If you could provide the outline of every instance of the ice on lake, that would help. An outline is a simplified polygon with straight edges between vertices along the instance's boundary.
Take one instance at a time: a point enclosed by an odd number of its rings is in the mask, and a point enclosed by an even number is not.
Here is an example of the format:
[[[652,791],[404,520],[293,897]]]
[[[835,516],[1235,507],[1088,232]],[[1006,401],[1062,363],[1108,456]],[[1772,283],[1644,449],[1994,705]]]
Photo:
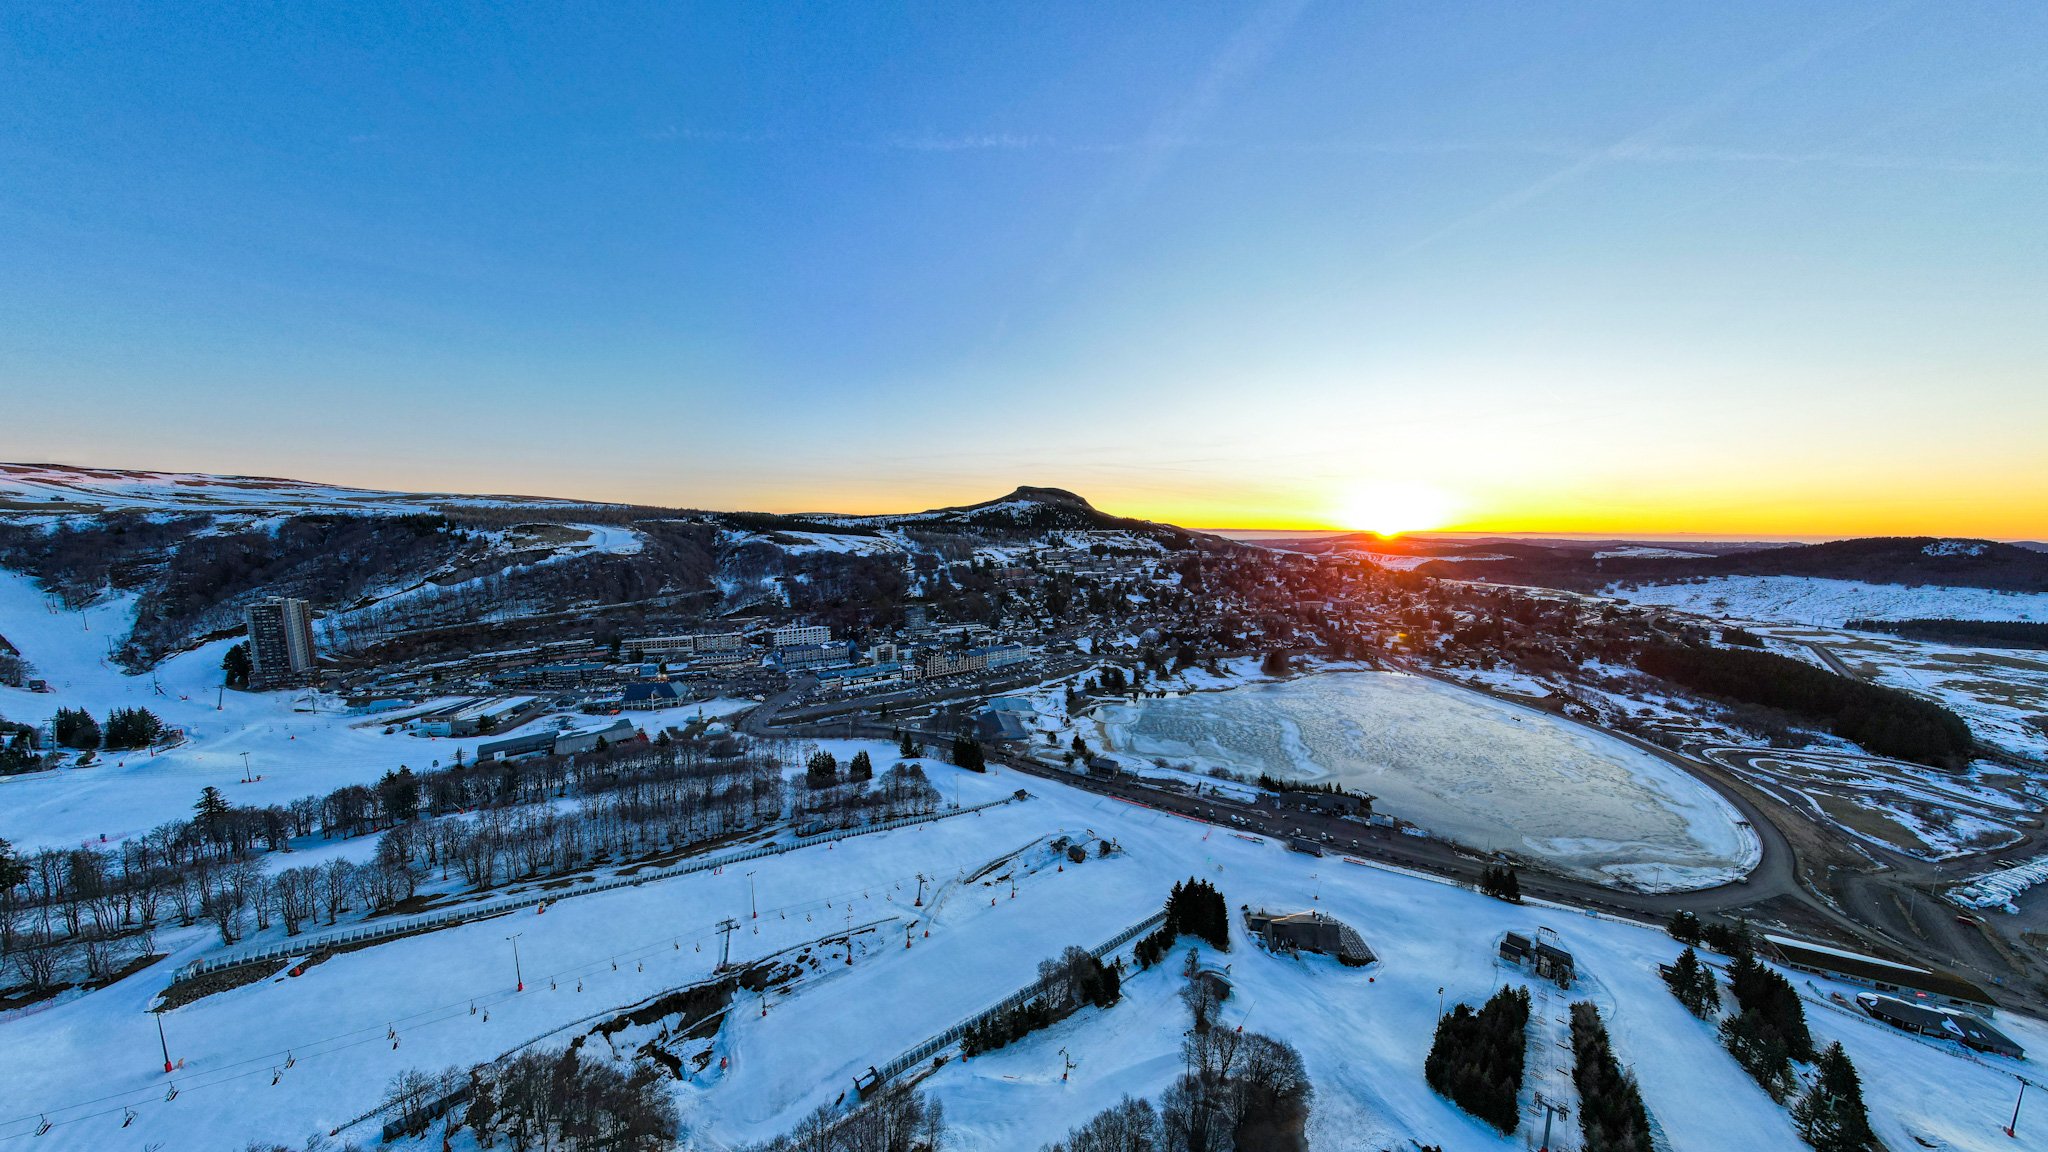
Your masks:
[[[1586,878],[1648,891],[1710,887],[1747,873],[1760,859],[1760,846],[1735,809],[1710,789],[1661,758],[1547,713],[1427,678],[1384,672],[1342,672],[1215,692],[1105,706],[1096,715],[1113,750],[1181,766],[1216,767],[1307,782],[1332,782],[1379,797],[1374,808],[1471,847],[1529,857]]]

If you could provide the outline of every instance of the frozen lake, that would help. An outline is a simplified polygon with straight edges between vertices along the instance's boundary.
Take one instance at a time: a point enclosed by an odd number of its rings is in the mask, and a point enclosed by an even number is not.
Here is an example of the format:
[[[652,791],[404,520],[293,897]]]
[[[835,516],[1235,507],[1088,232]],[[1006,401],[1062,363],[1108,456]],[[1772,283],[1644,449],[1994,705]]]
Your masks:
[[[1308,782],[1332,782],[1379,797],[1374,808],[1470,846],[1534,858],[1593,880],[1647,890],[1678,890],[1712,886],[1748,872],[1760,860],[1760,847],[1733,807],[1698,781],[1662,759],[1544,712],[1425,678],[1387,672],[1345,672],[1097,709],[1105,740],[1117,751],[1201,770],[1214,766]]]

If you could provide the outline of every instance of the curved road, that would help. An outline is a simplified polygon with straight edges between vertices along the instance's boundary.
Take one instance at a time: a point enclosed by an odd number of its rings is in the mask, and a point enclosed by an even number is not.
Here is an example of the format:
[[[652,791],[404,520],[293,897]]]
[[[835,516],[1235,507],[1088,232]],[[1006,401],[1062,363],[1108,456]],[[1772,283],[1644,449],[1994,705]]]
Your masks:
[[[1785,922],[1804,934],[1832,935],[1844,944],[1958,973],[1992,990],[2002,1003],[2048,1017],[2041,969],[1997,934],[1937,897],[1944,869],[1850,840],[1828,821],[1814,819],[1742,774],[1752,760],[1771,756],[1774,750],[1718,747],[1699,751],[1728,761],[1722,765],[1568,716],[1559,717],[1658,757],[1688,773],[1733,805],[1760,840],[1761,861],[1745,880],[1708,889],[1670,893],[1634,893],[1522,865],[1525,895],[1663,924],[1676,911]],[[1330,849],[1474,883],[1492,858],[1477,851],[1313,811],[1282,808],[1270,803],[1248,805],[1139,783],[1135,778],[1082,776],[997,750],[988,757],[993,764],[1211,823],[1279,837],[1303,835],[1324,840]],[[807,725],[777,726],[778,712],[801,691],[796,686],[751,711],[742,729],[756,735],[793,735]],[[897,728],[856,717],[832,720],[805,709],[818,734],[892,738]],[[927,740],[951,740],[951,733],[922,733]],[[1468,691],[1485,691],[1445,680]]]

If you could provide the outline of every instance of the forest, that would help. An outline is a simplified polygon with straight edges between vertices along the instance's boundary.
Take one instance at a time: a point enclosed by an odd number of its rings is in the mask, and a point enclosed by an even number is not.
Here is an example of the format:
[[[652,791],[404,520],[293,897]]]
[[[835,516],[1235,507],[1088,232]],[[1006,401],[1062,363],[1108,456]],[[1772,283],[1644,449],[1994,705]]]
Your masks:
[[[1641,671],[1707,695],[1780,709],[1827,724],[1832,733],[1854,742],[1872,753],[1939,767],[1958,768],[1966,761],[1973,743],[1967,723],[1948,709],[1897,690],[1844,677],[1797,660],[1767,652],[1655,643],[1640,651],[1636,662]]]
[[[1877,620],[1860,619],[1848,621],[1846,627],[1852,630],[1882,632],[1913,640],[1961,646],[2039,650],[2048,650],[2048,623],[1943,619]]]

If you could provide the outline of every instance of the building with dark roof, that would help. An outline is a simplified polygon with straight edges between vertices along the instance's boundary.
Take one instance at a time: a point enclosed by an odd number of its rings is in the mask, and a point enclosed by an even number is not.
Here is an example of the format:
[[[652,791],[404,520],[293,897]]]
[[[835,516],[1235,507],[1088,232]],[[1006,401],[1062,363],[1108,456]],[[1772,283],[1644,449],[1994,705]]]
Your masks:
[[[681,700],[674,683],[664,682],[639,682],[626,685],[621,696],[620,707],[628,709],[655,709],[673,706]]]
[[[1254,913],[1247,907],[1243,910],[1247,928],[1272,948],[1289,951],[1306,951],[1335,956],[1343,965],[1356,967],[1373,963],[1376,957],[1357,932],[1345,923],[1318,911],[1311,911],[1288,914],[1273,914],[1262,909]]]
[[[1905,1031],[1958,1042],[1976,1050],[2017,1059],[2025,1058],[2021,1046],[1980,1018],[1968,1013],[1934,1008],[1924,1004],[1875,993],[1859,993],[1856,997],[1857,1004],[1873,1018]]]
[[[1767,933],[1760,938],[1760,949],[1766,957],[1793,969],[1841,981],[1872,987],[1881,992],[1910,992],[1915,998],[1975,1010],[1995,1009],[1996,1004],[1984,990],[1960,977],[1949,973],[1918,968]]]

